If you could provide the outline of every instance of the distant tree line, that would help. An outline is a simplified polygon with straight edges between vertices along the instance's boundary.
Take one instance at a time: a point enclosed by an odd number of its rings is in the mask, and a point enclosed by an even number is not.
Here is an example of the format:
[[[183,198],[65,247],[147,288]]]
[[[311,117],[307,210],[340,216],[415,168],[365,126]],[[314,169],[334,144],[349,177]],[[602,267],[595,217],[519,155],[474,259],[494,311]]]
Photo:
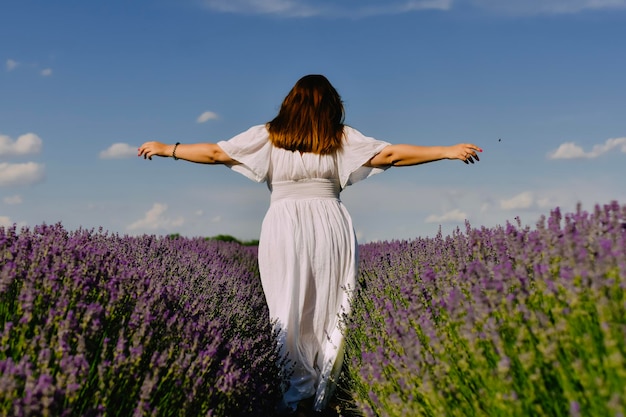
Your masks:
[[[239,244],[243,246],[258,246],[259,242],[259,239],[247,240],[240,240],[233,236],[229,235],[220,234],[212,237],[206,237],[205,240],[215,240],[227,242],[234,242]],[[169,239],[177,239],[181,237],[180,233],[169,234]]]

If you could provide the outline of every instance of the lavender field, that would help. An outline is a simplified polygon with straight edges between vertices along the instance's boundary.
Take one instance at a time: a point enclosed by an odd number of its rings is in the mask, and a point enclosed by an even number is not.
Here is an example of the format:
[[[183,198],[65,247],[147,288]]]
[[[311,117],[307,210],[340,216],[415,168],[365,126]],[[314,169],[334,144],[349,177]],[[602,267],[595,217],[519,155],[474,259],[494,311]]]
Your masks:
[[[369,416],[626,416],[626,207],[613,203],[588,213],[581,210],[564,216],[557,208],[531,229],[512,224],[490,229],[469,227],[450,236],[365,245],[361,250],[361,290],[355,304],[356,313],[347,322],[349,365],[353,394],[359,408]]]
[[[21,229],[0,229],[0,416],[255,416],[269,414],[280,395],[281,377],[277,368],[278,356],[258,275],[255,250],[227,242],[148,236],[134,238],[82,230],[69,232],[59,225]]]
[[[352,315],[343,319],[347,337],[347,354],[339,393],[348,415],[389,416],[626,416],[626,207],[613,202],[589,212],[562,213],[556,209],[530,229],[515,223],[493,228],[466,228],[450,235],[361,245],[360,278]],[[259,281],[255,248],[212,240],[149,236],[131,237],[87,230],[67,231],[60,225],[42,225],[30,229],[0,228],[0,416],[270,416],[284,380]]]

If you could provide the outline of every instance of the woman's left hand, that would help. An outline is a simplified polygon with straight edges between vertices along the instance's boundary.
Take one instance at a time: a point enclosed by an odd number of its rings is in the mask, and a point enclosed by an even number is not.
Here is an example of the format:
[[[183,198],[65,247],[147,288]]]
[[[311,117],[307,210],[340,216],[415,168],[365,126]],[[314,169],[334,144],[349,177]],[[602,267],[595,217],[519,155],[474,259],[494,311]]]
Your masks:
[[[170,155],[171,153],[168,149],[172,146],[160,142],[152,141],[150,142],[146,142],[138,148],[138,157],[142,156],[146,159],[152,159],[152,156],[158,156],[165,157]]]

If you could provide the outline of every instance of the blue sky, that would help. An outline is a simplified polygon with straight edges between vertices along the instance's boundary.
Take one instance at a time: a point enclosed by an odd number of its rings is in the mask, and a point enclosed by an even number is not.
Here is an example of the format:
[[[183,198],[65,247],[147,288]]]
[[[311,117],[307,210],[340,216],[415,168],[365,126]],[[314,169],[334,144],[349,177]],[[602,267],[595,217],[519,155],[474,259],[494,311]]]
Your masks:
[[[222,166],[206,166],[165,159],[145,161],[136,157],[136,148],[145,141],[215,142],[272,119],[285,95],[298,78],[309,73],[324,73],[344,97],[347,123],[368,135],[394,143],[442,145],[471,141],[484,149],[479,163],[468,166],[459,161],[443,161],[410,168],[395,168],[344,190],[341,197],[352,214],[360,242],[432,236],[441,228],[445,235],[468,221],[474,227],[501,225],[518,217],[530,226],[555,207],[572,212],[579,202],[585,210],[615,200],[626,205],[626,0],[153,0],[90,2],[74,0],[45,1],[5,0],[0,4],[0,187],[0,225],[30,226],[62,222],[67,229],[98,228],[125,235],[179,233],[189,236],[228,234],[244,239],[257,239],[270,196],[264,184],[256,184]]]

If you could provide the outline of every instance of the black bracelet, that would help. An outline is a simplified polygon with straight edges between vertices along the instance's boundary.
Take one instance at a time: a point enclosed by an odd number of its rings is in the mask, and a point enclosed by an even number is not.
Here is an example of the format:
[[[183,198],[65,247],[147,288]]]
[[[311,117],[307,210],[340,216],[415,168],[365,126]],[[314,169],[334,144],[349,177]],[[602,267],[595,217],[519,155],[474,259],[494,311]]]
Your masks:
[[[179,142],[177,142],[174,146],[172,154],[172,156],[174,160],[178,160],[179,158],[176,157],[176,150],[177,146],[181,143]]]

